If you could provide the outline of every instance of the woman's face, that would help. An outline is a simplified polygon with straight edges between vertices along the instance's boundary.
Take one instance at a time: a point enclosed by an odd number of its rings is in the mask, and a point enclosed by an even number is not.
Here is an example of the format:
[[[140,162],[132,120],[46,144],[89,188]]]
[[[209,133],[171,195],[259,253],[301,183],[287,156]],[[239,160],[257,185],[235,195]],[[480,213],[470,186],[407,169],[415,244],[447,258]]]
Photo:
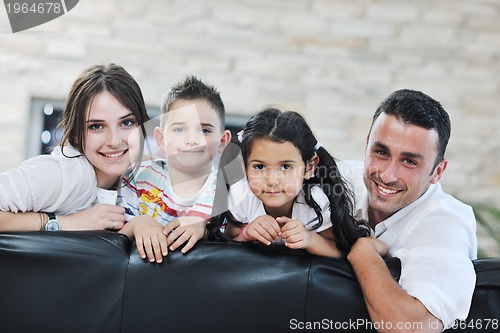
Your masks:
[[[118,179],[126,170],[129,167],[131,159],[129,155],[132,148],[137,151],[139,143],[138,131],[134,131],[138,125],[135,115],[106,90],[96,95],[89,108],[85,128],[85,134],[84,153],[87,158],[94,167],[99,188],[111,189]]]

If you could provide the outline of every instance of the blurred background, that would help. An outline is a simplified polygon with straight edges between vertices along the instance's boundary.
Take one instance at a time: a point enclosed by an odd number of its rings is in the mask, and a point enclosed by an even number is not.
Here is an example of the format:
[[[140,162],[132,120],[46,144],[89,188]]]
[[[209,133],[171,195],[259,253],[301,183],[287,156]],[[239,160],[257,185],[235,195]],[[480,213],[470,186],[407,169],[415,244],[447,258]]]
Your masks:
[[[500,27],[500,0],[416,0],[410,1],[378,0],[81,0],[76,7],[61,17],[40,26],[12,34],[5,6],[0,8],[0,172],[16,166],[26,158],[40,153],[56,143],[54,128],[66,96],[74,79],[89,65],[113,62],[124,66],[140,83],[151,115],[156,116],[163,96],[173,84],[192,74],[219,88],[228,114],[228,124],[235,129],[244,124],[248,117],[264,106],[275,105],[302,113],[326,148],[336,157],[342,159],[363,159],[365,140],[374,110],[392,91],[402,88],[421,90],[442,103],[452,119],[452,134],[447,153],[450,163],[441,182],[447,192],[474,206],[479,224],[478,231],[480,256],[500,256]]]

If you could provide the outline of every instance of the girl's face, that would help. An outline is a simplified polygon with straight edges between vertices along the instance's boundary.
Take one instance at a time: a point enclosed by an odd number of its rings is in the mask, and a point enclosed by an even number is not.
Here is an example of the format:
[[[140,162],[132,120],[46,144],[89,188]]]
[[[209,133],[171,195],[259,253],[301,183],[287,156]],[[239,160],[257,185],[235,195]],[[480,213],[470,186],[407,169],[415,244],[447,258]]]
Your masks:
[[[130,164],[129,150],[133,147],[138,150],[139,140],[131,140],[135,138],[139,139],[137,135],[133,135],[129,138],[130,134],[137,128],[137,121],[135,115],[123,105],[112,95],[108,91],[104,91],[95,96],[89,108],[87,117],[84,150],[85,155],[90,162],[94,167],[99,188],[111,189],[118,179],[126,170]]]
[[[267,213],[273,217],[286,216],[291,217],[294,198],[299,194],[304,180],[310,177],[314,171],[314,165],[309,162],[306,168],[299,150],[290,142],[279,143],[263,139],[260,139],[253,142],[246,166],[248,180],[251,190],[263,203]]]
[[[216,155],[224,149],[230,139],[230,132],[221,128],[221,122],[218,114],[206,100],[199,99],[195,100],[186,100],[180,99],[174,102],[170,111],[162,116],[166,117],[163,126],[163,131],[160,127],[155,129],[155,137],[159,147],[165,154],[168,161],[167,167],[170,172],[174,169],[184,173],[190,173],[194,175],[203,174],[208,174],[212,168],[212,163]]]

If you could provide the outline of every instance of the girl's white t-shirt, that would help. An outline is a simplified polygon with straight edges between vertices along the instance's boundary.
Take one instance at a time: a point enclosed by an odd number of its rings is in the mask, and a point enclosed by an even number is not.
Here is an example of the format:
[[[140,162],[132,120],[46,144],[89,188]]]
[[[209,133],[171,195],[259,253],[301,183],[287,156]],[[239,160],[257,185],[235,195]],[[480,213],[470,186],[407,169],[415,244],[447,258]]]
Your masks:
[[[255,196],[251,191],[247,179],[243,179],[230,186],[229,195],[229,211],[236,220],[242,223],[246,224],[250,223],[258,217],[263,215],[267,215],[262,201]],[[304,199],[304,193],[301,191],[295,200],[292,210],[292,219],[296,219],[302,221],[309,230],[318,223],[318,218],[316,213],[313,208],[307,205]],[[331,227],[332,223],[330,217],[330,203],[326,195],[319,186],[313,186],[311,193],[313,198],[321,209],[321,214],[323,218],[323,223],[315,232],[320,232]]]

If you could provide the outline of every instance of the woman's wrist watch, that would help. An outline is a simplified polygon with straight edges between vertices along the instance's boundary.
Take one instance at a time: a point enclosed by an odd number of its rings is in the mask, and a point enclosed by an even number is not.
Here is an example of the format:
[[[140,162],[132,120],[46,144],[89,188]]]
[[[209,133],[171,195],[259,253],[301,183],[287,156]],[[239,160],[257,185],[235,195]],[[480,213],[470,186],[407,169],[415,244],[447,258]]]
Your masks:
[[[48,217],[48,220],[44,227],[44,230],[49,231],[60,231],[61,229],[60,223],[57,219],[55,214],[53,213],[47,213]]]

